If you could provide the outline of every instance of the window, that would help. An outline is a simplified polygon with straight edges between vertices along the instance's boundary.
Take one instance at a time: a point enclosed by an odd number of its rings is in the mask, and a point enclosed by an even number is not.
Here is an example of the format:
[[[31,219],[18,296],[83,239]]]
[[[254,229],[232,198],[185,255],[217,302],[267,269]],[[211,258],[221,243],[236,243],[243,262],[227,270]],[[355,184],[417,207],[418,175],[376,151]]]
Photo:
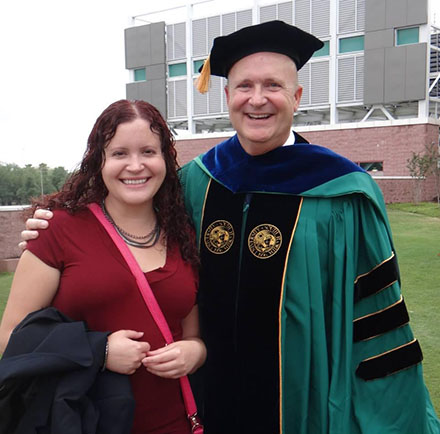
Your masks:
[[[410,27],[412,28],[397,29],[396,34],[396,44],[397,46],[401,45],[414,44],[419,42],[419,27]]]
[[[383,170],[383,162],[361,162],[357,164],[359,165],[359,166],[368,172],[382,172]]]
[[[314,53],[312,57],[317,57],[328,56],[329,54],[330,49],[329,48],[329,41],[324,41],[324,46],[319,50]]]
[[[197,74],[199,72],[199,68],[204,65],[205,60],[203,59],[201,60],[196,60],[193,62],[194,74]]]
[[[176,63],[178,64],[173,64],[169,65],[169,77],[185,76],[187,73],[186,63]]]
[[[145,68],[141,68],[139,69],[135,69],[134,72],[134,80],[135,82],[142,81],[146,81],[146,72]]]
[[[364,36],[353,36],[355,37],[341,38],[339,41],[339,53],[346,53],[358,51],[363,51],[364,49]]]

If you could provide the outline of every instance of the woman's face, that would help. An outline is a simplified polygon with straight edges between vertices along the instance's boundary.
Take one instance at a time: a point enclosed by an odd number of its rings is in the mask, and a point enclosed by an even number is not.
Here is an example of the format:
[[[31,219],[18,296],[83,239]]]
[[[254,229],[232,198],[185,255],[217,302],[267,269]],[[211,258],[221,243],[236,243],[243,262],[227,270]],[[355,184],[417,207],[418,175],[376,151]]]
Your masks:
[[[132,121],[120,124],[117,128],[114,136],[110,141],[105,149],[105,161],[102,168],[102,178],[108,190],[108,200],[116,201],[127,206],[148,205],[152,206],[154,197],[164,181],[166,174],[166,165],[161,149],[161,141],[159,135],[151,131],[149,122],[138,118]]]

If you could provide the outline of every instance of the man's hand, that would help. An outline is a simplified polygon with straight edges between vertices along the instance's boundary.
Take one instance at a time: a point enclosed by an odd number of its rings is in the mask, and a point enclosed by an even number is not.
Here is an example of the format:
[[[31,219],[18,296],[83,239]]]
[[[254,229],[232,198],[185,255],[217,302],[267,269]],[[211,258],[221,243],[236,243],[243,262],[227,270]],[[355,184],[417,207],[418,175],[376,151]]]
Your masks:
[[[39,237],[38,230],[45,229],[49,226],[49,222],[47,221],[53,217],[53,212],[43,209],[37,209],[34,214],[32,218],[27,219],[25,224],[26,230],[22,231],[21,234],[22,241],[19,243],[19,247],[24,251],[27,246],[27,240],[35,239]]]

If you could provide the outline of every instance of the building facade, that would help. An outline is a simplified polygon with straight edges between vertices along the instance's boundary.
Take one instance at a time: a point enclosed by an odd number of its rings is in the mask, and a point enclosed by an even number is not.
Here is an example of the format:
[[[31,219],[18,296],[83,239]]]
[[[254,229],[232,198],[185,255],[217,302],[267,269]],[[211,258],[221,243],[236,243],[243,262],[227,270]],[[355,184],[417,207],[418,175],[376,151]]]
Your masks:
[[[325,146],[351,159],[369,171],[381,187],[387,202],[410,201],[414,198],[414,183],[407,165],[413,153],[424,153],[426,145],[439,145],[440,105],[440,74],[439,29],[431,23],[427,0],[299,0],[268,4],[255,0],[251,7],[230,12],[199,16],[191,5],[186,7],[183,19],[146,23],[134,16],[133,26],[125,30],[126,67],[130,72],[130,80],[126,88],[127,99],[145,99],[159,108],[176,134],[180,162],[184,163],[232,134],[233,130],[228,117],[224,88],[226,79],[212,77],[210,91],[204,95],[198,93],[192,84],[209,52],[215,37],[228,34],[243,27],[276,19],[295,25],[319,37],[325,44],[299,72],[299,82],[304,87],[301,105],[293,120],[293,128],[311,142]],[[423,181],[422,200],[432,200],[436,192],[434,179],[428,177]]]

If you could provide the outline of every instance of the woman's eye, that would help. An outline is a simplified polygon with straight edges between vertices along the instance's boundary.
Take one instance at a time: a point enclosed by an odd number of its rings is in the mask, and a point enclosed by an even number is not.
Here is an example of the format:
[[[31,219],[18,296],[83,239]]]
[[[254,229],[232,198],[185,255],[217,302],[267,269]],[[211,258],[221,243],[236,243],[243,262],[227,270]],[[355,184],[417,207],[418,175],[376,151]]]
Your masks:
[[[120,157],[126,154],[122,151],[114,151],[112,154],[113,157]]]

